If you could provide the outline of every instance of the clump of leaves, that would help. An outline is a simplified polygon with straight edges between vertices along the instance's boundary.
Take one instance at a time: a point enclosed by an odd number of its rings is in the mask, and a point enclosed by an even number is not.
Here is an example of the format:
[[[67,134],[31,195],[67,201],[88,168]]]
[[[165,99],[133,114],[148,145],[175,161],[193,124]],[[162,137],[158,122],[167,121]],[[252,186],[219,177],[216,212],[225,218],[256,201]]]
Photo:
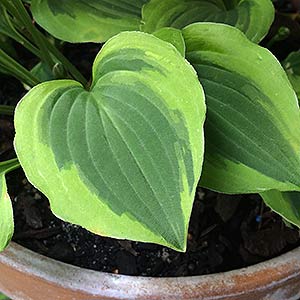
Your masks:
[[[185,252],[188,226],[197,184],[226,194],[249,193],[260,193],[268,205],[293,224],[300,226],[299,207],[297,199],[300,188],[300,128],[299,109],[296,94],[298,82],[293,89],[282,66],[268,50],[257,45],[267,33],[274,17],[274,9],[270,0],[223,0],[111,1],[69,1],[31,0],[32,14],[39,24],[56,37],[70,42],[107,41],[94,61],[91,87],[81,78],[54,80],[36,85],[22,99],[15,112],[15,147],[19,161],[29,180],[49,198],[52,211],[62,219],[82,226],[95,233],[107,236],[161,244]],[[8,232],[1,241],[1,249],[6,246],[12,231],[11,209],[2,209],[4,223],[0,223],[1,232]],[[2,196],[7,194],[3,175],[10,170],[3,168]],[[288,60],[284,64],[291,79],[292,64]],[[55,55],[57,61],[64,61],[59,55]]]

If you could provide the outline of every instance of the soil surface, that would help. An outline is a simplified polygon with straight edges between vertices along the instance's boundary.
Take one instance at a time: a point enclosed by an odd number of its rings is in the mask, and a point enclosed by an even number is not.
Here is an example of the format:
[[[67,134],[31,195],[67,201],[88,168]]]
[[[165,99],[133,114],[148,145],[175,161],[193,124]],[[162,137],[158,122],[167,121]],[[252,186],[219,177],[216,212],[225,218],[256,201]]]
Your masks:
[[[17,171],[8,176],[9,191],[13,201],[15,220],[15,230],[14,241],[28,248],[52,258],[86,268],[108,272],[132,275],[155,276],[182,276],[206,274],[230,270],[250,265],[278,255],[300,245],[299,232],[286,226],[280,217],[264,206],[259,196],[253,195],[230,196],[215,193],[199,188],[197,192],[190,224],[188,240],[188,249],[186,253],[180,253],[158,245],[105,238],[93,234],[77,226],[59,220],[51,213],[47,199],[28,183],[21,171]]]
[[[158,245],[105,238],[93,234],[77,226],[61,221],[52,214],[47,199],[29,183],[21,170],[17,170],[7,175],[8,188],[13,202],[15,221],[15,232],[13,240],[22,245],[34,251],[61,261],[82,267],[101,271],[131,275],[154,276],[182,276],[208,274],[240,268],[263,261],[281,254],[300,245],[299,230],[286,226],[281,218],[266,207],[258,195],[245,195],[229,196],[198,188],[196,195],[189,230],[187,253],[180,253]],[[270,33],[262,43],[266,46],[281,26],[288,26],[292,33],[283,41],[274,43],[271,50],[279,59],[283,59],[291,51],[299,49],[300,27],[297,19],[278,14]],[[64,44],[63,49],[66,54],[80,69],[86,77],[90,77],[91,64],[100,47],[94,44],[74,45]],[[0,161],[15,157],[12,143],[14,134],[12,117],[0,116]],[[16,80],[9,77],[2,76],[0,90],[0,104],[8,104],[15,105],[25,92],[23,86]],[[277,1],[276,5],[281,11],[290,12],[296,9],[286,2]],[[19,58],[29,66],[33,66],[36,60],[26,53]]]

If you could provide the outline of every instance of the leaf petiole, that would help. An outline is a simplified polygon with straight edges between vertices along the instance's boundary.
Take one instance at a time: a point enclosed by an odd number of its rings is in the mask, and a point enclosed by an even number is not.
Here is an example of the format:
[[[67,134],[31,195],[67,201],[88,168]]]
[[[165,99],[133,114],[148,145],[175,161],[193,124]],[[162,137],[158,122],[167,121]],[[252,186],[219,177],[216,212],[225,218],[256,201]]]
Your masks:
[[[21,22],[23,26],[27,29],[32,39],[36,46],[35,46],[29,41],[21,35],[11,22],[7,21],[9,25],[13,31],[11,37],[21,44],[38,57],[48,65],[51,70],[57,62],[56,60],[59,60],[69,72],[74,79],[80,82],[85,86],[87,85],[87,80],[73,64],[51,43],[34,25],[21,0],[13,0],[11,4],[8,0],[3,0],[3,5],[11,15]],[[33,84],[28,84],[31,86]]]
[[[0,114],[5,115],[13,115],[14,113],[14,111],[15,107],[13,106],[4,105],[0,105]]]
[[[19,160],[16,158],[13,159],[1,162],[0,163],[0,174],[5,174],[19,168],[20,166]]]
[[[5,71],[15,77],[29,86],[32,87],[36,85],[40,82],[34,75],[15,60],[7,54],[1,49],[0,50],[0,67]]]

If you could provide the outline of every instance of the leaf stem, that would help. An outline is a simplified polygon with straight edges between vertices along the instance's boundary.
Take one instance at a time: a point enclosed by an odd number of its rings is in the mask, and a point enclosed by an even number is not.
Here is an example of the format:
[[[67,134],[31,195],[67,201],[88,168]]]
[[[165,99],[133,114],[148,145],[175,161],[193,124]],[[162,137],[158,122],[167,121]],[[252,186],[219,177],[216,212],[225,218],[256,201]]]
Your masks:
[[[55,47],[41,32],[37,30],[35,26],[32,24],[31,20],[24,7],[21,1],[22,0],[13,0],[18,3],[20,8],[22,7],[23,8],[24,16],[25,18],[25,13],[26,14],[29,20],[27,20],[28,24],[28,26],[31,25],[31,29],[30,32],[32,36],[36,41],[36,43],[39,47],[42,53],[47,53],[50,58],[49,60],[53,61],[53,60],[50,53],[58,60],[63,64],[65,68],[69,71],[73,78],[80,82],[85,86],[86,86],[87,82],[86,78],[82,75],[78,69]],[[52,65],[50,66],[51,68],[52,69],[56,62],[54,61]],[[24,25],[27,27],[25,23]]]
[[[14,113],[15,107],[13,106],[4,105],[0,105],[0,114],[5,115],[13,115]]]
[[[15,13],[31,35],[35,43],[39,48],[41,52],[40,55],[43,61],[52,69],[52,68],[55,64],[46,46],[41,34],[40,33],[33,24],[31,18],[27,12],[21,0],[11,0],[14,5],[16,9],[14,11]]]
[[[51,43],[33,24],[31,18],[27,12],[21,0],[12,0],[12,4],[9,0],[2,0],[4,5],[8,12],[21,22],[29,32],[34,42],[38,46],[39,50],[24,38],[20,35],[14,37],[14,39],[18,38],[17,42],[18,41],[34,54],[36,55],[48,65],[51,71],[56,62],[53,58],[53,56],[60,62],[63,64],[66,69],[74,79],[80,82],[85,86],[87,85],[87,80],[73,64]],[[16,29],[13,30],[16,31]]]
[[[287,27],[282,26],[282,27],[279,28],[277,33],[273,36],[269,42],[267,43],[266,48],[270,49],[276,42],[282,41],[286,39],[290,34],[290,29]]]
[[[18,159],[16,158],[2,162],[0,162],[0,173],[5,173],[5,174],[14,170],[20,167],[20,164]]]
[[[70,73],[74,79],[80,82],[85,86],[87,85],[87,81],[86,79],[74,65],[50,42],[51,41],[45,40],[45,42],[49,50],[50,50],[57,60],[59,60],[63,65]]]
[[[4,70],[5,71],[18,79],[31,87],[37,85],[40,81],[30,72],[15,60],[8,55],[1,49],[0,50],[0,65]]]
[[[19,43],[35,55],[40,58],[41,58],[41,55],[40,50],[29,41],[21,34],[19,32],[15,27],[15,26],[10,19],[10,18],[6,10],[4,8],[3,14],[4,12],[5,21],[6,19],[7,24],[11,30],[4,33],[14,40]]]

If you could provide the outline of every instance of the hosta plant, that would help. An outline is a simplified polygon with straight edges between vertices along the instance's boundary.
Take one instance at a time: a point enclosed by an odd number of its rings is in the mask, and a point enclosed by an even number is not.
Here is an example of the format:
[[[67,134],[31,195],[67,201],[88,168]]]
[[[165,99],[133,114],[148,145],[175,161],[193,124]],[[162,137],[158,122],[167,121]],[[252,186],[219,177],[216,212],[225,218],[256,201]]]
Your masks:
[[[39,81],[56,78],[54,65],[60,64],[65,72],[60,72],[61,79],[38,83],[29,80],[33,73],[24,71],[13,61],[17,70],[11,73],[21,79],[27,79],[34,87],[22,98],[15,111],[15,148],[18,159],[1,163],[0,168],[1,175],[0,226],[0,248],[5,248],[13,232],[11,205],[6,189],[4,177],[7,172],[21,165],[29,181],[48,197],[53,213],[65,221],[80,225],[97,234],[117,238],[157,243],[185,252],[188,227],[195,192],[197,185],[216,191],[229,194],[248,193],[260,193],[267,204],[291,223],[300,226],[298,195],[300,188],[300,129],[299,108],[296,94],[283,67],[268,50],[257,45],[267,33],[273,20],[274,10],[270,0],[225,0],[111,1],[63,1],[31,0],[32,14],[38,23],[57,38],[72,42],[106,42],[94,61],[90,85],[51,45],[48,52],[40,44],[43,35],[29,24],[30,46],[42,60],[39,67],[46,65],[50,77]],[[21,0],[4,1],[4,22],[8,22],[19,34],[17,24],[24,19],[15,10],[21,6]],[[292,63],[287,60],[284,66],[291,79]],[[10,38],[21,39],[10,33]]]

